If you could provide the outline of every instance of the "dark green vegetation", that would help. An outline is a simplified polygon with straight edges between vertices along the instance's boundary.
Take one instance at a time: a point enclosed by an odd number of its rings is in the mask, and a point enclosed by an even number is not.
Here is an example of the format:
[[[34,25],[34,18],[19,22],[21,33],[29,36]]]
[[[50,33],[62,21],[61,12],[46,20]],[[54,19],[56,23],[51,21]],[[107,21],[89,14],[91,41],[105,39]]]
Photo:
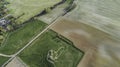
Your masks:
[[[8,12],[7,11],[5,5],[7,5],[9,3],[4,0],[0,0],[0,18],[5,17],[3,16],[7,15]]]
[[[64,39],[66,38],[61,39],[58,34],[52,31],[48,31],[43,34],[35,41],[19,55],[20,57],[28,66],[33,67],[54,67],[54,65],[47,60],[48,56],[47,56],[49,51],[51,50],[55,50],[57,51],[60,47],[64,47],[66,49],[62,50],[62,52],[60,56],[56,61],[53,61],[56,67],[76,67],[76,66],[79,62],[80,61],[82,56],[83,56],[83,52],[82,52],[76,48],[75,48],[71,42],[67,41],[64,41],[68,39]]]
[[[4,57],[0,56],[0,67],[6,62],[9,58]]]
[[[67,0],[65,1],[69,4],[72,4],[74,0]]]
[[[37,20],[31,20],[29,21],[22,25],[23,26],[18,29],[14,31],[8,33],[8,35],[5,42],[2,44],[1,45],[0,49],[0,53],[9,54],[13,54],[17,51],[19,50],[24,46],[35,36],[41,31],[45,28],[46,24],[41,21]]]
[[[6,14],[7,16],[7,11],[5,5],[9,4],[5,1],[3,0],[0,0],[0,22],[2,17],[3,18]],[[5,34],[3,33],[5,33],[3,28],[2,27],[0,23],[0,45],[3,40],[5,36]]]

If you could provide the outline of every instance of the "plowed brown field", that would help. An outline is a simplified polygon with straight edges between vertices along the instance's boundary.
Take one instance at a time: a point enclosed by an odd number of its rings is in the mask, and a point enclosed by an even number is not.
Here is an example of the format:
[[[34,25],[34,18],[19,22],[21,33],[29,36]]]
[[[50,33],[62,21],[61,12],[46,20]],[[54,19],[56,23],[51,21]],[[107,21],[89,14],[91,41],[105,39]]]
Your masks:
[[[63,18],[59,20],[58,19],[57,23],[52,26],[51,29],[64,36],[72,41],[76,47],[83,51],[85,54],[84,56],[78,65],[78,67],[102,67],[102,65],[104,66],[108,66],[112,67],[110,66],[113,65],[117,67],[119,67],[119,63],[117,63],[115,64],[116,61],[120,61],[113,58],[118,58],[118,56],[116,55],[112,56],[109,54],[113,54],[109,51],[115,51],[113,46],[112,47],[113,43],[117,45],[119,44],[117,42],[113,42],[115,41],[107,34],[97,29],[84,24],[79,22],[70,20]],[[114,49],[107,49],[107,47],[113,48]],[[111,61],[109,60],[114,59]],[[117,47],[116,45],[115,47]]]

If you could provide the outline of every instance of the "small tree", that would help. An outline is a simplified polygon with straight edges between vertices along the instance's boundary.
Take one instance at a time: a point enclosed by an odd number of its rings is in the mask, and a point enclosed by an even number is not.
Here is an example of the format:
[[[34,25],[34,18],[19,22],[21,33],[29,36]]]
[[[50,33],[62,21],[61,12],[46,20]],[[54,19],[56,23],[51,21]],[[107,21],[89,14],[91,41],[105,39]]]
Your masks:
[[[49,7],[44,10],[48,13],[51,11],[51,8]]]

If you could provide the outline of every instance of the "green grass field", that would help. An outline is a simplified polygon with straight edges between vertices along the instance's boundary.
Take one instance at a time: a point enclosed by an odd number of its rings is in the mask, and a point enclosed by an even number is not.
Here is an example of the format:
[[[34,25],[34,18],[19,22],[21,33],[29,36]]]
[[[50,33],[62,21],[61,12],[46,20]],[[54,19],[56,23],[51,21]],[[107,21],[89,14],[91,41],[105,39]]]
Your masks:
[[[26,22],[23,26],[24,27],[21,27],[18,29],[12,32],[9,32],[5,42],[2,44],[2,47],[0,47],[0,53],[9,54],[13,54],[17,51],[19,50],[24,46],[35,36],[46,27],[46,24],[44,22],[37,20],[30,20],[30,22],[29,20],[27,24]]]
[[[61,38],[56,37],[57,35],[58,34],[52,31],[48,31],[46,32],[42,35],[27,48],[22,52],[21,52],[19,56],[28,66],[33,67],[54,67],[54,65],[57,67],[76,67],[76,66],[79,62],[81,59],[83,55],[83,52],[82,52],[76,48],[70,43],[64,42],[66,41],[59,39]],[[59,57],[54,62],[54,64],[51,63],[50,62],[48,59],[48,55],[49,57],[48,52],[51,50],[55,50],[57,53],[57,50],[59,50],[58,53]],[[64,49],[60,49],[60,47],[64,47]],[[54,55],[57,56],[57,55],[58,54]]]
[[[7,9],[9,9],[10,14],[14,15],[13,16],[17,18],[18,17],[19,17],[16,21],[18,24],[23,23],[25,21],[38,14],[44,10],[46,8],[52,7],[54,5],[60,2],[62,0],[5,0],[11,4],[7,5]]]
[[[9,58],[4,57],[0,56],[0,67],[6,62]]]

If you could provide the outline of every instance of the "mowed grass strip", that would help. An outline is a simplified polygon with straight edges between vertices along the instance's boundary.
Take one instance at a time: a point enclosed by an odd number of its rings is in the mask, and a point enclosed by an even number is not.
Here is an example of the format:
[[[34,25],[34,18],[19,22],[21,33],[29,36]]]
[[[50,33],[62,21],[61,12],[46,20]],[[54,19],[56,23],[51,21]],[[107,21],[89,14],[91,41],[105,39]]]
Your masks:
[[[0,47],[0,53],[8,54],[11,55],[9,54],[14,54],[15,53],[23,47],[34,37],[43,30],[46,26],[47,25],[43,22],[38,20],[31,20],[27,22],[22,26],[24,27],[21,27],[18,29],[12,32],[9,32],[8,34],[8,38],[7,36],[6,40],[2,45],[2,47]]]
[[[10,58],[0,56],[0,67]]]
[[[20,53],[19,57],[30,67],[54,67],[54,65],[57,67],[76,67],[79,62],[81,59],[83,55],[83,53],[81,51],[74,47],[73,46],[72,44],[69,44],[62,40],[56,37],[57,35],[58,34],[52,31],[48,31],[43,34],[35,41],[28,47],[22,52]],[[55,64],[50,63],[47,59],[48,52],[52,49],[53,50],[57,50],[61,47],[63,47],[66,49],[62,50],[62,53],[58,59],[56,61],[58,62],[53,63]]]
[[[16,21],[18,24],[23,23],[25,21],[26,21],[32,17],[38,14],[44,10],[45,9],[53,6],[58,3],[62,1],[63,0],[5,0],[11,4],[8,4],[7,7],[8,11],[9,9],[9,14],[11,14],[13,16],[17,18],[18,17],[19,17]]]

